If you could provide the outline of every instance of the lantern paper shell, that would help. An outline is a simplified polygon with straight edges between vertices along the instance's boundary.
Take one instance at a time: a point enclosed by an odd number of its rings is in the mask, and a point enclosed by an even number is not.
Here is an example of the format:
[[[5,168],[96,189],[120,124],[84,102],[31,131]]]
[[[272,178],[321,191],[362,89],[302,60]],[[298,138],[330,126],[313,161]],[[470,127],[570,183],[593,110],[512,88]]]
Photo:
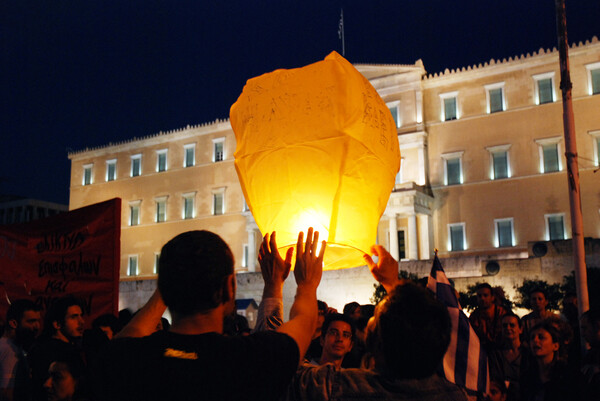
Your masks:
[[[298,232],[311,227],[320,232],[320,238],[328,241],[324,264],[326,270],[354,267],[366,264],[362,257],[376,241],[378,222],[387,204],[400,164],[400,156],[396,126],[389,110],[370,83],[346,60],[334,51],[322,61],[297,69],[279,70],[248,80],[239,98],[231,108],[230,119],[236,138],[235,165],[245,198],[258,226],[262,233],[276,231],[280,252],[296,244]]]

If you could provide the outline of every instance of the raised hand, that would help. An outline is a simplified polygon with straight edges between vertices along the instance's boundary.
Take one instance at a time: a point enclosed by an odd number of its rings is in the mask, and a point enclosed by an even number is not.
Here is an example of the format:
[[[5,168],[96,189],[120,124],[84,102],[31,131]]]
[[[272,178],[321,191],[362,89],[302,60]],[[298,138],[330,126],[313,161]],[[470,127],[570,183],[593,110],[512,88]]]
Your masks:
[[[400,279],[398,277],[398,263],[382,245],[373,245],[371,248],[371,252],[379,258],[377,264],[373,261],[370,255],[364,254],[363,257],[373,276],[376,280],[382,284],[388,293],[398,284],[400,283]]]
[[[296,250],[296,260],[294,274],[298,286],[308,286],[316,289],[321,281],[324,254],[326,246],[326,241],[322,241],[320,250],[317,255],[319,232],[315,232],[313,237],[313,227],[308,229],[306,237],[306,242],[304,242],[304,232],[299,232]]]
[[[264,237],[259,250],[258,260],[261,268],[261,272],[265,283],[264,293],[263,296],[270,297],[281,297],[282,293],[283,283],[288,276],[291,268],[291,264],[293,248],[289,248],[286,254],[285,261],[281,256],[277,248],[276,239],[276,234],[274,231],[269,238],[268,232]]]

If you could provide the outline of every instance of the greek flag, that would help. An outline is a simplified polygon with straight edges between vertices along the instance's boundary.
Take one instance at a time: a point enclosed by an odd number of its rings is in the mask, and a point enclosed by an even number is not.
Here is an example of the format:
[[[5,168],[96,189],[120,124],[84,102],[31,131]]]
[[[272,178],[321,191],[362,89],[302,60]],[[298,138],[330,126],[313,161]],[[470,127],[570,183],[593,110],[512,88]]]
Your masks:
[[[479,339],[471,326],[467,317],[463,312],[453,289],[448,280],[436,253],[427,286],[447,308],[452,322],[451,340],[443,361],[443,375],[447,380],[467,389],[487,394],[489,386],[488,363],[487,354],[480,344]]]

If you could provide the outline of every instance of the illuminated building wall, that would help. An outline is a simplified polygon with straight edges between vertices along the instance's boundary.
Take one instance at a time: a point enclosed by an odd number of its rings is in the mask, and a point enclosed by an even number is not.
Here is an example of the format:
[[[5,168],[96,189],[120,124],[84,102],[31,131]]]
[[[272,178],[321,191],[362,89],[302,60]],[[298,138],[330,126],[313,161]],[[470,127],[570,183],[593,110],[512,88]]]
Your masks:
[[[420,59],[412,65],[356,65],[357,69],[369,80],[389,107],[396,121],[402,160],[401,170],[378,229],[378,239],[401,263],[401,269],[423,269],[436,247],[443,258],[452,258],[450,265],[464,268],[450,268],[454,277],[479,277],[486,260],[517,260],[529,257],[532,243],[570,237],[570,221],[563,133],[558,52],[541,49],[537,53],[429,75]],[[255,283],[256,256],[261,237],[251,214],[246,208],[233,163],[235,138],[228,120],[216,122],[70,153],[71,168],[70,210],[115,197],[122,198],[121,276],[123,283],[155,278],[155,261],[162,245],[176,234],[193,229],[206,229],[218,233],[230,244],[236,260],[236,272],[249,274],[238,276],[240,298],[261,297],[256,287],[244,292],[245,283]],[[598,167],[600,130],[600,43],[595,37],[590,43],[575,45],[569,51],[580,170],[585,237],[600,238],[600,185],[595,171]],[[360,285],[345,285],[343,290],[336,289],[336,299],[326,288],[320,289],[319,296],[339,308],[342,299],[367,302],[372,293],[372,282],[366,282],[364,268],[329,273],[323,278],[333,284],[341,280],[340,274],[356,277]],[[286,304],[291,306],[292,288],[286,291]],[[515,269],[511,269],[511,280],[515,280]]]

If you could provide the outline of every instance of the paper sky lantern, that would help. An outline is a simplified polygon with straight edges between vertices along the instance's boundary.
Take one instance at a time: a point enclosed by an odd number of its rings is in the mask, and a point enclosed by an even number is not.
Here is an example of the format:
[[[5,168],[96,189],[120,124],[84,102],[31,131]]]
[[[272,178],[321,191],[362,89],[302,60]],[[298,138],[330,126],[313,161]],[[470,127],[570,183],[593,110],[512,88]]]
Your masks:
[[[248,205],[262,234],[276,230],[278,245],[282,253],[287,247],[295,245],[298,232],[312,226],[328,244],[323,267],[328,270],[365,265],[362,257],[376,241],[377,226],[391,192],[401,162],[395,122],[388,108],[372,86],[351,64],[334,51],[322,61],[297,69],[279,70],[248,80],[240,96],[230,111],[231,124],[236,136],[235,167]]]

